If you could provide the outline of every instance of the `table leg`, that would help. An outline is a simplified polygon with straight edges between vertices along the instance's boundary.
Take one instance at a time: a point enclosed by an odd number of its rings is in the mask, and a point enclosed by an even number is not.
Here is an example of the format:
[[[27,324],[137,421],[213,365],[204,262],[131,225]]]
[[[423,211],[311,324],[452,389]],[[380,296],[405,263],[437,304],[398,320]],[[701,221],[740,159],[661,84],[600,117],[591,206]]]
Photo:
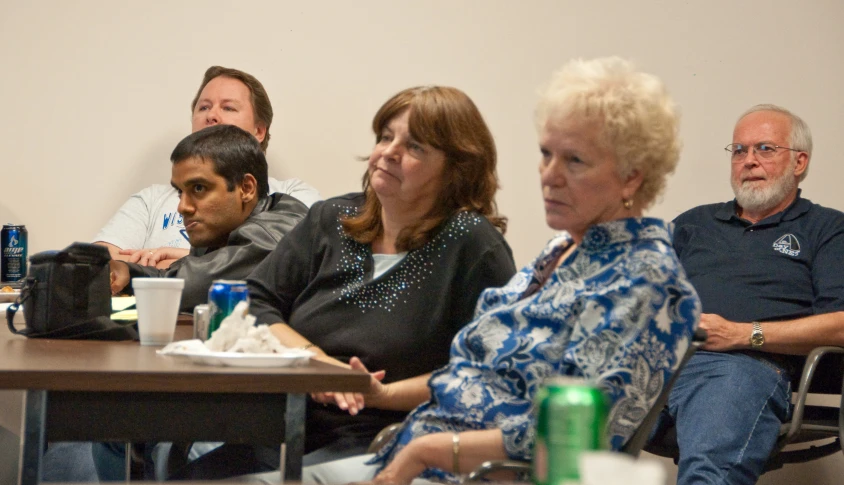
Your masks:
[[[305,394],[289,393],[287,399],[285,419],[284,452],[282,456],[282,466],[281,470],[283,481],[300,482],[302,475],[302,459],[304,452],[305,426],[306,414],[305,410],[306,404]]]
[[[44,451],[47,396],[47,390],[28,390],[25,396],[24,419],[23,433],[21,439],[20,459],[18,485],[38,485],[41,481],[41,463]]]
[[[128,484],[131,480],[131,471],[132,459],[133,447],[131,442],[124,442],[124,481]]]

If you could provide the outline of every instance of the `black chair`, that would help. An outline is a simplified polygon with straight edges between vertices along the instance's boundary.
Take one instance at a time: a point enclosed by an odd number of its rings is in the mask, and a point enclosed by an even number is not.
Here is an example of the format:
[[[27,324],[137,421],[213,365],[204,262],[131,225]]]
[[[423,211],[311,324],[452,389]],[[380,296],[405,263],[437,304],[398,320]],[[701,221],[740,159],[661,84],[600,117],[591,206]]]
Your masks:
[[[844,348],[832,346],[816,347],[807,357],[800,379],[796,384],[797,392],[794,398],[794,407],[791,420],[782,425],[777,443],[765,466],[765,472],[782,468],[785,464],[806,462],[844,451],[841,445],[844,438],[844,369]],[[660,456],[672,458],[677,462],[679,453],[677,442],[676,429],[672,425],[645,447],[646,451]],[[836,395],[840,407],[834,407],[805,404],[808,393],[830,395]],[[833,439],[825,444],[805,446],[807,443]]]
[[[676,371],[663,388],[651,409],[647,414],[637,430],[625,444],[620,451],[634,457],[638,457],[648,440],[652,430],[662,410],[666,405],[668,397],[677,377],[690,358],[705,341],[707,337],[705,330],[699,329],[695,332],[691,344],[683,356]],[[464,482],[478,481],[492,472],[509,471],[523,473],[530,472],[531,467],[529,462],[510,460],[494,460],[483,463],[465,477]]]

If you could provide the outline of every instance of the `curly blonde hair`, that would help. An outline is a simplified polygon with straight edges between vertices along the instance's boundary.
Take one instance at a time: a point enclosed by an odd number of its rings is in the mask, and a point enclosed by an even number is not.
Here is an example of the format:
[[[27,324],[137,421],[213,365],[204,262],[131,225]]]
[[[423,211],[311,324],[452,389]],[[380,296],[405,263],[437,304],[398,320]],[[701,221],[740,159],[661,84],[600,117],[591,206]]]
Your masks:
[[[631,62],[617,57],[608,57],[589,60],[578,59],[570,61],[554,74],[550,82],[541,94],[536,113],[537,126],[540,130],[548,123],[555,123],[570,117],[580,117],[586,120],[596,120],[601,126],[601,142],[615,153],[618,165],[618,173],[624,179],[635,170],[642,174],[643,181],[634,198],[644,210],[649,207],[664,189],[667,176],[674,171],[678,162],[682,145],[679,136],[679,112],[661,80],[654,75],[637,71]]]

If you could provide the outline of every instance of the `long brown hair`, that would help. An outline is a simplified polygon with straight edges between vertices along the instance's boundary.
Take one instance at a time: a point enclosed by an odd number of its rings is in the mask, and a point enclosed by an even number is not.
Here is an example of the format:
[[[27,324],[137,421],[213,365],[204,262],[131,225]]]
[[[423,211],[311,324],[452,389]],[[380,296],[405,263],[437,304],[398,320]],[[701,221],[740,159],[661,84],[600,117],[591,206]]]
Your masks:
[[[498,214],[494,196],[499,187],[496,171],[497,155],[493,138],[478,109],[468,96],[456,88],[435,86],[409,88],[398,93],[381,106],[373,119],[372,128],[378,142],[385,127],[392,119],[409,110],[409,130],[414,139],[443,151],[446,157],[441,192],[430,211],[418,221],[400,232],[395,246],[401,251],[417,249],[430,240],[443,221],[460,211],[474,211],[484,216],[504,234],[506,230],[506,218]],[[370,184],[368,169],[363,176],[363,187],[366,200],[358,215],[343,220],[342,224],[347,234],[360,243],[371,244],[382,234],[381,204]]]

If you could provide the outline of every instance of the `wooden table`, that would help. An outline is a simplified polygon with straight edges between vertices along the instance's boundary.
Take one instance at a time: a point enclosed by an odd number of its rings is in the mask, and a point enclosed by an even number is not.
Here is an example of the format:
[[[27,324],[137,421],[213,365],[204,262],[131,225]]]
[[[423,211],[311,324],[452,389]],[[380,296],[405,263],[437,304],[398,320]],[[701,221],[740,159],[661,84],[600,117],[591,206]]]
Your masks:
[[[28,339],[1,329],[0,334],[0,389],[26,389],[19,483],[27,485],[40,483],[42,455],[46,441],[106,441],[129,442],[158,441],[219,441],[277,446],[284,442],[284,480],[300,480],[304,445],[305,393],[324,391],[360,392],[368,389],[369,377],[365,373],[341,368],[312,360],[307,366],[266,368],[212,367],[154,354],[159,347],[145,347],[133,342]],[[191,338],[191,326],[177,326],[176,340]]]

